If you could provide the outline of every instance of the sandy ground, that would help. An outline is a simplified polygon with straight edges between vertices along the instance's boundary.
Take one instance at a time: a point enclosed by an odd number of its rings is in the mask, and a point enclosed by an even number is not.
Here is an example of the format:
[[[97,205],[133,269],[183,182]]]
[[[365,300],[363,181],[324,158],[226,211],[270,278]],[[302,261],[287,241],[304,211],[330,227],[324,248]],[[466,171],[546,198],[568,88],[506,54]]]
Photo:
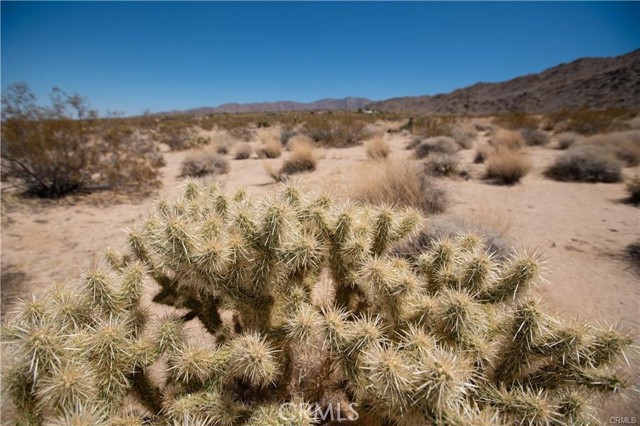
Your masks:
[[[538,250],[544,254],[547,283],[536,289],[537,295],[553,309],[568,315],[622,326],[636,333],[640,328],[640,274],[625,257],[625,247],[640,240],[640,209],[623,202],[624,184],[598,184],[562,183],[544,179],[541,171],[561,152],[548,148],[527,148],[535,168],[518,186],[494,186],[477,178],[445,181],[454,199],[450,211],[459,216],[484,217],[494,221],[506,221],[510,227],[510,236],[518,247]],[[125,229],[134,225],[155,203],[154,196],[137,201],[111,201],[102,193],[70,200],[47,202],[4,197],[1,238],[2,298],[1,313],[5,316],[17,298],[26,298],[45,289],[50,283],[76,277],[96,259],[104,247],[122,248],[125,241]],[[345,149],[320,150],[321,159],[315,172],[299,176],[302,186],[311,190],[329,190],[334,194],[347,196],[349,184],[369,162],[362,146]],[[275,184],[265,171],[263,161],[277,168],[283,160],[233,160],[230,154],[231,169],[229,174],[221,176],[220,181],[229,191],[244,186],[251,195],[274,191]],[[626,399],[605,403],[601,416],[603,424],[608,424],[611,416],[638,416],[640,404],[638,396],[640,361],[636,361],[629,374],[634,388],[626,393]],[[162,169],[163,186],[158,195],[171,198],[179,194],[183,180],[178,177],[180,164],[187,152],[169,152],[164,154],[168,165]],[[404,149],[407,137],[395,135],[389,138],[392,148],[391,159],[405,160],[410,153]],[[472,164],[473,150],[461,151],[464,167],[476,178],[484,167]],[[625,175],[639,172],[626,168]]]

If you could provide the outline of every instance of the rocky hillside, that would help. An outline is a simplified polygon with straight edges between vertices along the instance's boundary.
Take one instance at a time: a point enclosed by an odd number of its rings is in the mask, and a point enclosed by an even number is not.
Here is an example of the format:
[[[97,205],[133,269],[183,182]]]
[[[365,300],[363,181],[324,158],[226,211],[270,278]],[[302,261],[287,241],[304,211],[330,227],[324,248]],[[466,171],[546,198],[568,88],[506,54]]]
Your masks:
[[[445,94],[425,96],[395,98],[369,104],[366,108],[387,111],[401,111],[440,114],[467,114],[480,115],[510,112],[545,113],[566,109],[579,109],[640,108],[640,49],[624,55],[610,58],[583,58],[569,63],[556,66],[537,74],[531,74],[500,83],[480,83]]]
[[[285,101],[254,103],[248,103],[244,104],[236,103],[229,103],[214,107],[204,107],[192,109],[184,111],[172,111],[163,114],[173,114],[177,113],[196,114],[223,113],[269,112],[303,111],[320,110],[346,110],[355,111],[363,107],[367,104],[371,103],[371,100],[364,98],[348,97],[343,99],[324,99],[309,103],[305,103],[290,101]]]

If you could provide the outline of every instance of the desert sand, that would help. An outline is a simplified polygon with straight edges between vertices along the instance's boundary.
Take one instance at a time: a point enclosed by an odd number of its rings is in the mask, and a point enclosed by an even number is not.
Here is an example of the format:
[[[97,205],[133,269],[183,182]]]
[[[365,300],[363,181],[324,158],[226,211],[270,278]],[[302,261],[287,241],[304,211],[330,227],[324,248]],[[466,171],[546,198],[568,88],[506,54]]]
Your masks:
[[[475,219],[508,229],[508,237],[516,248],[534,249],[542,253],[545,264],[544,281],[534,292],[551,308],[565,315],[619,326],[635,332],[640,328],[640,273],[625,257],[625,247],[640,240],[640,209],[623,202],[625,195],[623,184],[562,183],[546,179],[541,172],[560,152],[549,147],[528,147],[527,151],[535,168],[520,184],[512,186],[496,186],[478,179],[484,166],[472,164],[473,150],[461,150],[462,166],[470,172],[471,179],[444,179],[452,198],[449,214]],[[123,250],[126,240],[126,228],[131,227],[153,207],[158,197],[176,198],[184,181],[178,177],[181,161],[188,152],[165,152],[166,165],[162,170],[162,187],[156,195],[136,200],[103,193],[68,198],[57,201],[23,200],[11,195],[9,190],[3,195],[2,238],[2,316],[10,315],[14,301],[42,292],[52,282],[76,278],[96,260],[107,246]],[[320,159],[316,172],[299,175],[300,184],[309,191],[328,190],[338,196],[347,197],[349,185],[366,168],[377,167],[367,156],[363,145],[344,149],[319,149]],[[272,192],[277,186],[265,171],[263,161],[277,167],[289,153],[285,152],[282,158],[270,160],[234,160],[230,154],[231,172],[216,178],[228,191],[242,186],[252,195]],[[632,366],[629,372],[632,388],[626,391],[624,399],[604,403],[601,418],[606,425],[611,416],[638,416],[640,360],[630,358]],[[391,147],[390,160],[409,161],[410,152],[404,149],[408,137],[396,133],[386,135]],[[625,169],[625,176],[631,176],[639,170]]]

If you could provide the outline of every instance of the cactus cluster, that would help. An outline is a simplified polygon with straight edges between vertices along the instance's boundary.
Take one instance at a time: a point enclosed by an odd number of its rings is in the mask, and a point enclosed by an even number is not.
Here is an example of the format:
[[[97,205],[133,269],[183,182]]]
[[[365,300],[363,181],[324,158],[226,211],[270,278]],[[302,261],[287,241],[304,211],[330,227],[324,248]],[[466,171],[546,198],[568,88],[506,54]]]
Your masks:
[[[622,383],[612,366],[630,340],[628,336],[613,329],[564,320],[544,312],[539,303],[526,296],[528,288],[541,278],[539,260],[535,254],[515,253],[507,260],[496,260],[486,251],[481,237],[466,235],[440,240],[414,260],[391,256],[389,248],[413,232],[421,218],[415,211],[365,207],[320,196],[308,199],[293,186],[284,186],[278,194],[254,203],[242,189],[231,196],[217,188],[188,180],[183,196],[175,202],[160,201],[156,209],[130,232],[128,253],[106,252],[104,264],[86,273],[80,285],[54,285],[45,297],[24,303],[19,313],[1,328],[5,351],[3,390],[16,407],[16,425],[308,425],[328,422],[326,410],[339,404],[353,424],[418,425],[585,424],[596,423],[591,401],[593,396],[617,391]],[[166,315],[152,315],[156,304],[168,305]],[[143,302],[151,289],[156,291],[152,304]],[[192,329],[200,327],[203,337],[196,339]]]

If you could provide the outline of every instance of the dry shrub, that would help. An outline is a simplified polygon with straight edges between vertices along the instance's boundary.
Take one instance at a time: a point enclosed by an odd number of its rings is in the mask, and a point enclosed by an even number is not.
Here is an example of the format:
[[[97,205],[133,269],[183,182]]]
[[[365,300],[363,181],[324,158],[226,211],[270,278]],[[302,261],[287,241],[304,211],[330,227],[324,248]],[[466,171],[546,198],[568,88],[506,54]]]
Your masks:
[[[445,239],[467,234],[478,235],[484,242],[489,250],[497,260],[504,260],[512,253],[514,248],[509,237],[510,223],[508,219],[503,222],[493,220],[486,222],[481,218],[461,217],[450,214],[446,214],[430,218],[419,232],[406,241],[393,247],[392,254],[411,260],[416,260],[421,253],[432,248],[437,242]],[[504,217],[498,213],[498,217]]]
[[[357,200],[375,205],[382,205],[382,204],[417,208],[428,214],[443,213],[449,205],[449,199],[448,193],[438,180],[427,174],[417,165],[411,165],[401,162],[394,162],[390,161],[365,173],[359,174],[359,179],[353,187],[353,197]]]
[[[300,134],[296,134],[289,138],[285,146],[286,146],[288,150],[292,150],[295,145],[298,144],[304,144],[313,146],[314,144],[313,140],[307,136],[305,135]]]
[[[451,136],[458,144],[462,149],[471,149],[475,140],[477,136],[477,132],[474,127],[469,123],[467,124],[459,124],[454,127],[452,131]]]
[[[280,174],[288,175],[312,171],[316,169],[318,159],[317,158],[313,144],[313,142],[309,141],[300,140],[294,143],[290,141],[291,147],[291,153],[287,159],[284,162],[280,170]]]
[[[520,131],[521,136],[523,137],[524,141],[527,146],[546,146],[549,142],[550,139],[548,134],[542,131],[532,128],[525,128]]]
[[[460,161],[458,155],[454,153],[453,154],[439,153],[434,153],[429,155],[424,163],[424,168],[425,172],[433,176],[445,176],[449,177],[458,174],[458,166]]]
[[[159,185],[158,168],[164,164],[164,159],[153,141],[133,127],[119,121],[99,119],[97,113],[88,109],[86,101],[78,95],[71,96],[58,89],[54,89],[51,94],[51,106],[36,105],[36,98],[25,84],[17,84],[8,87],[2,95],[2,173],[4,179],[15,178],[18,186],[28,194],[46,198],[60,198],[70,193],[106,189],[122,191],[142,190]]]
[[[251,144],[252,143],[244,142],[237,145],[235,151],[235,159],[241,160],[242,159],[246,159],[250,158],[253,152],[253,148]]]
[[[581,145],[573,147],[561,154],[549,168],[545,172],[546,176],[552,179],[560,181],[599,182],[611,183],[620,181],[622,164],[613,154],[602,147],[591,145]]]
[[[381,160],[385,159],[389,156],[390,152],[390,147],[388,142],[381,136],[377,136],[365,142],[366,152],[368,157],[373,160]]]
[[[528,174],[531,169],[531,161],[527,156],[518,150],[499,147],[492,151],[486,161],[486,178],[491,180],[496,183],[510,185],[519,182],[521,178]]]
[[[458,144],[452,138],[443,136],[424,139],[420,144],[416,146],[414,154],[415,158],[420,159],[424,158],[433,153],[452,154],[456,153],[459,148]]]
[[[558,143],[557,148],[561,150],[565,150],[569,148],[577,141],[581,138],[578,134],[571,132],[564,132],[557,135],[556,138]]]
[[[208,149],[199,150],[191,153],[186,156],[182,163],[180,176],[185,177],[200,177],[215,174],[226,174],[229,170],[229,161],[216,151],[215,149],[207,148]]]
[[[640,131],[630,131],[628,132],[617,132],[606,134],[594,135],[584,140],[584,143],[587,144],[601,147],[611,152],[628,167],[634,167],[640,164]]]
[[[569,131],[578,133],[582,135],[591,135],[621,130],[626,130],[630,127],[628,122],[636,116],[636,112],[620,109],[612,109],[608,110],[596,111],[585,110],[563,111],[555,112],[547,115],[547,118],[552,121],[555,129],[561,128],[565,131]]]
[[[276,158],[280,157],[283,151],[283,147],[278,139],[268,139],[270,140],[263,141],[262,145],[257,149],[257,154],[259,158]]]
[[[229,148],[237,142],[236,138],[231,135],[228,131],[224,130],[215,133],[212,138],[212,144],[217,152],[225,155],[229,153]]]
[[[440,117],[434,116],[423,116],[415,119],[411,117],[407,124],[402,128],[409,130],[415,135],[422,138],[428,138],[442,136],[451,136],[456,119],[457,118],[449,116],[444,116]]]
[[[338,148],[350,147],[356,145],[366,137],[365,132],[366,123],[361,118],[348,114],[314,114],[306,118],[302,132],[308,136],[315,142],[322,146]]]
[[[503,148],[511,150],[521,149],[525,144],[524,140],[521,135],[517,132],[503,129],[499,129],[493,136],[489,142],[492,147],[499,148]]]
[[[632,178],[627,182],[626,187],[626,191],[628,194],[628,202],[635,204],[640,204],[640,176],[636,175],[636,176]]]

